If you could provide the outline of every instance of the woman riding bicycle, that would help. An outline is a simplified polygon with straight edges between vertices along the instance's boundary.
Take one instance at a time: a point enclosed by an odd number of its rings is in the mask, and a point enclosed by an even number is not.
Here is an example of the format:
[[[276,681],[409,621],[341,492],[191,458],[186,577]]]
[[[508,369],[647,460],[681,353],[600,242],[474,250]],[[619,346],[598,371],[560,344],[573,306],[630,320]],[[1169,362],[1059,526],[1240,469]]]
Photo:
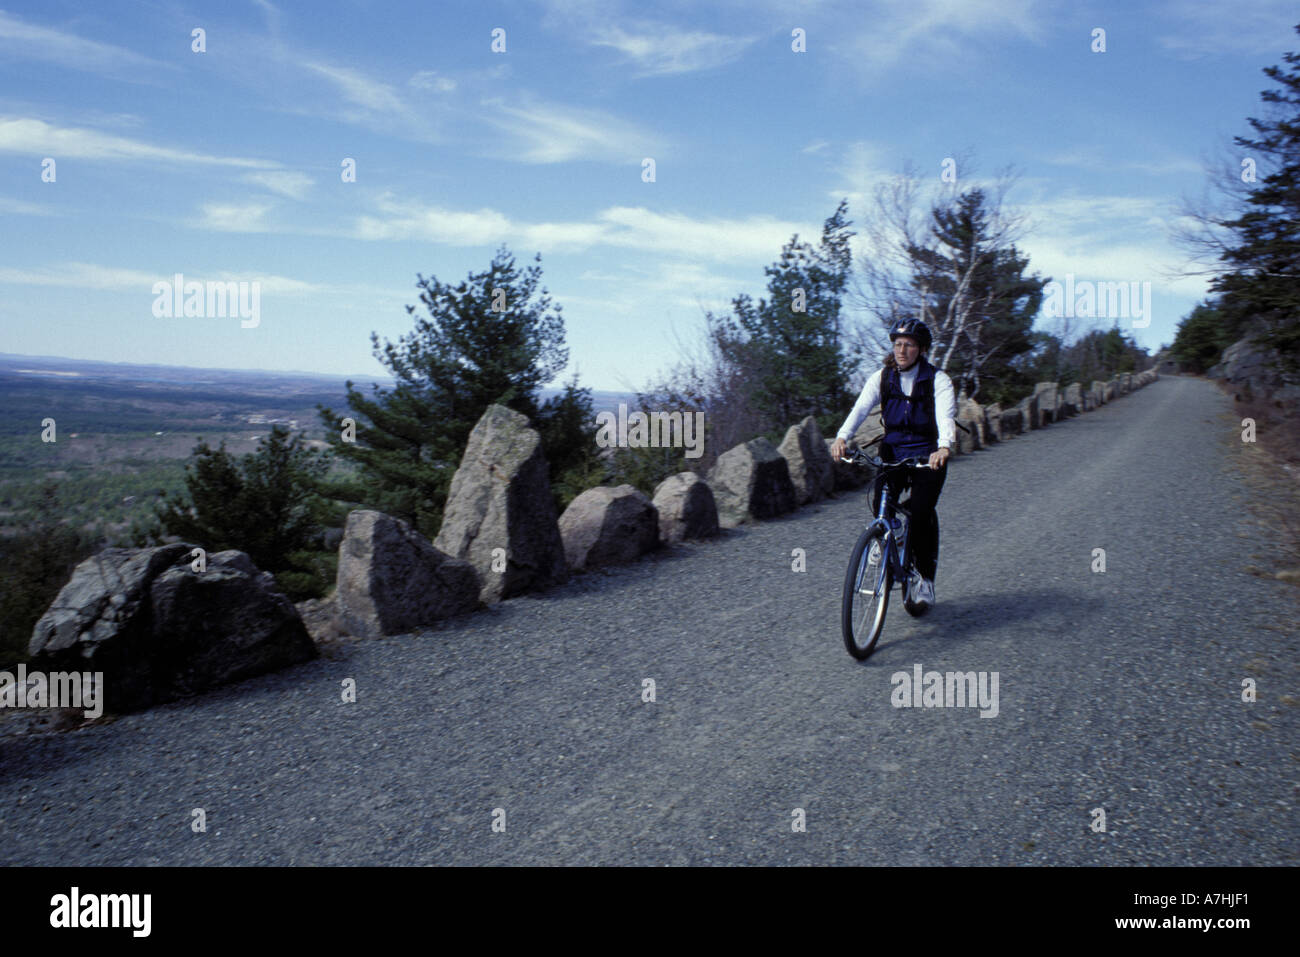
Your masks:
[[[946,465],[955,441],[956,398],[950,378],[925,360],[933,339],[924,321],[909,318],[895,324],[889,334],[894,349],[885,361],[884,368],[870,377],[831,447],[832,457],[838,462],[862,421],[879,404],[882,410],[885,432],[881,444],[881,459],[889,463],[916,456],[927,456],[931,470],[896,470],[887,477],[895,501],[910,478],[912,493],[909,507],[912,518],[910,533],[917,577],[911,584],[909,601],[924,611],[935,603],[934,584],[939,548],[939,525],[935,508],[946,477]],[[879,477],[872,488],[872,513],[878,509],[880,490]]]

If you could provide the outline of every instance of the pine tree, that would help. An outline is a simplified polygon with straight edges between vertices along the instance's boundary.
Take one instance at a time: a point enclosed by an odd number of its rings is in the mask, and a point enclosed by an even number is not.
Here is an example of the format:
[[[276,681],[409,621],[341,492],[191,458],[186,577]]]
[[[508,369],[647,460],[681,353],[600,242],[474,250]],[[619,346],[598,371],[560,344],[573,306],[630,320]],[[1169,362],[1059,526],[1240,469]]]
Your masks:
[[[1227,328],[1220,311],[1214,303],[1207,301],[1197,305],[1180,323],[1169,352],[1192,373],[1203,373],[1218,362],[1223,350],[1233,342],[1233,334]]]
[[[1237,245],[1227,248],[1222,257],[1230,270],[1217,277],[1210,287],[1221,294],[1219,307],[1226,325],[1235,330],[1256,329],[1256,341],[1277,348],[1287,369],[1300,370],[1300,53],[1291,52],[1282,56],[1290,71],[1272,65],[1262,71],[1283,88],[1261,91],[1262,100],[1273,107],[1271,118],[1247,118],[1256,135],[1235,137],[1235,143],[1274,168],[1251,189],[1246,202],[1249,208],[1235,219],[1218,221],[1236,234]]]
[[[60,501],[58,485],[48,478],[41,485],[33,523],[0,536],[0,669],[28,660],[27,649],[35,625],[68,581],[76,565],[98,549],[99,543],[66,521],[66,509]]]
[[[256,450],[237,459],[226,451],[224,442],[215,450],[204,440],[196,446],[186,470],[186,495],[166,498],[157,513],[166,532],[213,552],[232,548],[244,551],[264,571],[279,572],[294,568],[293,554],[311,548],[322,523],[329,519],[327,505],[316,491],[329,466],[326,456],[305,446],[302,434],[295,436],[278,424],[259,443]]]
[[[985,397],[1004,400],[1015,376],[1013,369],[1016,358],[1031,352],[1038,342],[1030,335],[1034,319],[1041,306],[1046,280],[1036,274],[1025,275],[1030,261],[1012,244],[999,246],[1000,228],[991,223],[987,195],[979,188],[966,191],[948,205],[937,205],[931,210],[933,247],[913,247],[908,251],[914,265],[912,284],[922,295],[923,313],[936,339],[929,360],[952,376],[959,389],[973,398],[981,392],[981,380],[992,380],[996,388]]]
[[[825,221],[819,245],[801,242],[796,235],[783,247],[780,260],[766,268],[768,297],[755,302],[745,294],[734,299],[730,317],[708,317],[713,333],[729,358],[748,372],[749,398],[770,428],[780,431],[811,414],[824,430],[836,425],[846,410],[847,383],[855,356],[842,343],[840,324],[841,301],[851,269],[847,202],[842,200],[833,215]]]
[[[357,466],[354,479],[332,483],[328,493],[341,500],[365,504],[405,519],[431,538],[437,535],[448,490],[474,426],[490,404],[502,404],[529,417],[542,434],[553,481],[582,461],[583,447],[593,441],[590,391],[574,386],[542,406],[537,392],[568,364],[561,307],[554,306],[541,282],[541,265],[520,269],[504,245],[486,269],[453,286],[419,274],[417,286],[429,317],[417,317],[414,330],[393,343],[371,336],[374,355],[397,381],[389,390],[376,385],[367,397],[347,383],[346,398],[355,427],[355,442],[344,439],[343,415],[318,405],[332,447],[340,458]]]

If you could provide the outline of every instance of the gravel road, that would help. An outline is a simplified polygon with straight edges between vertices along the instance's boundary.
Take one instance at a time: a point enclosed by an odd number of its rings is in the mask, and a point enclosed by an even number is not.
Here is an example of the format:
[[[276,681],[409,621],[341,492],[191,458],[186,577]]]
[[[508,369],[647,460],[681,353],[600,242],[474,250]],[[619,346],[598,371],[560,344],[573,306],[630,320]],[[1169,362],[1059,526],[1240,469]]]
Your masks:
[[[1242,446],[1229,403],[1210,382],[1169,377],[1085,415],[954,461],[939,507],[943,535],[935,611],[914,621],[894,602],[877,653],[860,665],[845,653],[839,631],[841,577],[867,508],[864,491],[608,572],[586,574],[543,596],[519,598],[419,634],[347,644],[335,656],[81,731],[0,740],[0,862],[10,865],[455,864],[861,864],[1246,865],[1298,863],[1297,613],[1294,586],[1248,574],[1252,551],[1266,550],[1268,531],[1252,523],[1234,461]],[[923,670],[997,672],[999,700],[995,718],[971,708],[893,708],[891,675]],[[358,701],[342,702],[341,682],[356,679]],[[191,830],[192,809],[205,809],[207,832]],[[1241,701],[1245,678],[1258,683],[1258,701]],[[807,571],[792,571],[792,550],[804,549]],[[644,678],[655,680],[656,701],[641,701]],[[1105,573],[1092,571],[1095,548],[1105,549]],[[504,809],[505,831],[492,830],[495,808]],[[1104,808],[1105,833],[1089,828]],[[791,827],[802,808],[807,830]]]

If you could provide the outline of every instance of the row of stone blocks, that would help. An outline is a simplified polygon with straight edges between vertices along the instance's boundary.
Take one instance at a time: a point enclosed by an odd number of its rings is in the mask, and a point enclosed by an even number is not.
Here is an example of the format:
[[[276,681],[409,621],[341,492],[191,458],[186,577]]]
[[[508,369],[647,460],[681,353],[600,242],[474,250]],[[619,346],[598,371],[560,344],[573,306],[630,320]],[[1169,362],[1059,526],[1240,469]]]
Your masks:
[[[1055,383],[1038,383],[1035,392],[1012,407],[1004,409],[997,403],[984,406],[970,400],[959,401],[958,422],[963,428],[958,430],[959,453],[964,453],[1047,425],[1065,418],[1096,409],[1102,405],[1156,380],[1156,369],[1141,372],[1118,374],[1109,381],[1096,380],[1086,390],[1081,383],[1074,383],[1062,389]]]

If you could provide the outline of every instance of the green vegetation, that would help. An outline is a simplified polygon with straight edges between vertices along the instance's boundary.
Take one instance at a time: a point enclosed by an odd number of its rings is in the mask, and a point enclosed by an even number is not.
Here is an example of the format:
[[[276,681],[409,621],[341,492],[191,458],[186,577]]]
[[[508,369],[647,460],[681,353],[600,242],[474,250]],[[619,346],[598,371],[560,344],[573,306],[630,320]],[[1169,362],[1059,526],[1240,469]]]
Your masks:
[[[169,496],[157,512],[166,534],[205,548],[209,553],[230,549],[244,550],[261,570],[274,572],[282,588],[295,600],[322,596],[332,578],[333,567],[319,552],[324,531],[343,522],[341,510],[320,495],[318,489],[329,471],[329,455],[306,447],[301,436],[294,436],[285,428],[276,424],[254,452],[237,459],[226,451],[224,443],[217,449],[202,441],[195,449],[185,476],[186,496]]]
[[[28,659],[27,649],[36,622],[53,601],[77,564],[100,549],[103,542],[60,521],[63,510],[56,483],[46,481],[39,486],[33,521],[25,528],[15,533],[0,535],[0,671]]]
[[[1150,366],[1150,357],[1132,338],[1122,334],[1117,326],[1105,331],[1093,330],[1067,345],[1054,335],[1037,331],[1031,334],[1032,349],[1011,363],[1007,373],[989,392],[989,401],[1014,402],[1032,393],[1036,382],[1054,382],[1063,386],[1078,382],[1087,387],[1095,380],[1107,380],[1120,373],[1140,371]]]
[[[825,222],[818,246],[793,238],[783,247],[779,261],[765,268],[768,296],[755,303],[745,294],[733,299],[731,315],[708,318],[717,347],[728,361],[747,371],[739,398],[762,418],[763,429],[783,429],[807,416],[814,416],[823,430],[838,427],[848,400],[848,379],[859,355],[845,346],[841,330],[841,299],[848,284],[851,262],[847,201],[843,201]]]
[[[1269,65],[1262,72],[1281,89],[1266,89],[1260,94],[1269,115],[1265,118],[1246,118],[1255,135],[1233,138],[1247,160],[1234,153],[1230,161],[1234,179],[1240,170],[1239,192],[1233,192],[1227,212],[1192,208],[1183,211],[1195,227],[1181,232],[1181,238],[1192,257],[1212,271],[1211,296],[1183,319],[1169,352],[1190,371],[1203,372],[1220,362],[1224,349],[1243,338],[1274,352],[1281,372],[1300,373],[1300,182],[1300,53],[1290,52],[1282,58],[1290,69]]]
[[[1249,329],[1257,342],[1277,349],[1285,369],[1300,371],[1300,232],[1296,231],[1300,216],[1300,53],[1290,52],[1282,57],[1291,70],[1269,65],[1262,72],[1281,87],[1260,92],[1272,115],[1265,119],[1247,118],[1256,136],[1238,137],[1233,141],[1269,171],[1251,187],[1238,216],[1217,223],[1233,233],[1233,243],[1221,254],[1226,268],[1210,286],[1218,295],[1218,308],[1224,323],[1230,329]]]
[[[450,483],[475,424],[490,405],[499,403],[527,416],[542,435],[553,482],[562,487],[591,468],[591,393],[572,382],[560,396],[539,405],[537,391],[563,369],[568,360],[560,307],[552,307],[547,291],[540,287],[541,266],[519,269],[505,247],[501,247],[485,272],[472,273],[456,287],[419,275],[420,298],[430,315],[417,318],[414,331],[393,343],[371,336],[374,355],[390,372],[398,384],[390,390],[375,386],[368,397],[347,384],[348,415],[320,405],[319,415],[336,455],[359,466],[354,481],[336,483],[323,491],[334,498],[379,509],[407,520],[430,538],[437,536]],[[344,439],[344,417],[355,421],[355,442]]]
[[[84,455],[65,455],[68,446],[79,441],[61,436],[62,449],[43,445],[38,438],[0,435],[0,533],[23,528],[33,523],[43,500],[42,480],[56,481],[62,519],[76,527],[99,531],[109,537],[152,514],[152,503],[166,493],[174,493],[183,487],[184,462],[177,459],[148,459],[141,456],[109,457],[109,450],[88,443]],[[148,443],[153,434],[124,433],[114,441]]]
[[[1003,233],[997,213],[983,189],[971,189],[931,209],[931,241],[909,248],[913,286],[921,292],[921,310],[937,339],[929,360],[950,374],[957,389],[986,402],[1011,402],[1033,391],[1034,380],[1025,381],[1025,355],[1048,344],[1046,336],[1030,332],[1043,301],[1046,280],[1035,273],[1026,276],[1029,261]]]
[[[1224,350],[1236,340],[1238,331],[1225,321],[1222,312],[1210,299],[1193,308],[1191,313],[1179,323],[1177,334],[1170,349],[1173,356],[1191,372],[1204,373],[1219,361]]]

